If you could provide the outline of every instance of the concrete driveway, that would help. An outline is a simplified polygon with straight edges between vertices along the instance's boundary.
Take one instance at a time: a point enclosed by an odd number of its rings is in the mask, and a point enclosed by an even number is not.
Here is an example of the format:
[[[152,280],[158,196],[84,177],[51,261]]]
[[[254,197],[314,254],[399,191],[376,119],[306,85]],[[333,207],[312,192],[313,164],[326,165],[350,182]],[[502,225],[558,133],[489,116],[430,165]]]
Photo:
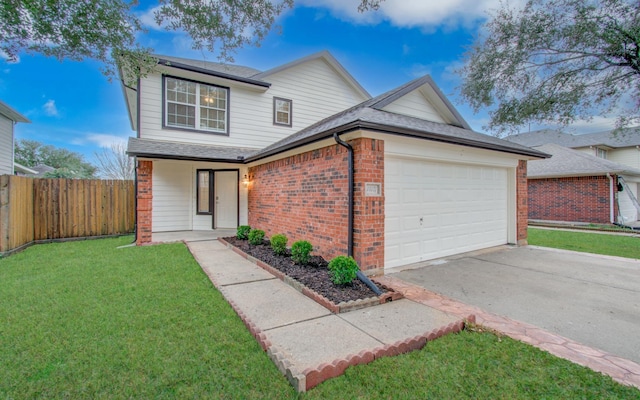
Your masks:
[[[640,364],[640,261],[533,247],[502,247],[494,250],[473,253],[463,257],[440,260],[419,268],[398,272],[390,275],[487,311],[531,324],[584,344],[636,362]]]

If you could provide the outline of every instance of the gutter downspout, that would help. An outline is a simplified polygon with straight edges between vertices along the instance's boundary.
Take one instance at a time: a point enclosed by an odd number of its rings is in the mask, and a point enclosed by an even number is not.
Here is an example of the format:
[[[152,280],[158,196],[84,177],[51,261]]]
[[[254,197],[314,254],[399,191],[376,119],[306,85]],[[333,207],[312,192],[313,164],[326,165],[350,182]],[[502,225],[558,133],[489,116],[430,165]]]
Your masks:
[[[339,137],[337,131],[333,135],[334,140],[340,145],[346,148],[348,152],[348,256],[353,258],[353,242],[354,220],[354,168],[353,147]],[[381,290],[365,275],[359,270],[357,272],[357,278],[364,283],[379,296],[383,294]]]
[[[138,160],[137,155],[134,159],[134,239],[133,243],[137,245],[138,235],[138,209],[137,211],[138,203]]]
[[[614,224],[615,223],[614,202],[614,179],[610,174],[609,172],[605,175],[609,178],[610,184],[610,223]]]

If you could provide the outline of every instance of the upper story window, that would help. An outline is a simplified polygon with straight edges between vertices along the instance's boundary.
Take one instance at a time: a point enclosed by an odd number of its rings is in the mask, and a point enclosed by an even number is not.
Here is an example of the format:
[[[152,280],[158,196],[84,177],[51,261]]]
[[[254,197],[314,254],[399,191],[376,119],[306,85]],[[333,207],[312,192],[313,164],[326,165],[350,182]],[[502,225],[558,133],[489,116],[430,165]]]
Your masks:
[[[282,125],[292,127],[292,100],[274,97],[273,102],[273,121],[274,125]]]
[[[607,150],[599,148],[596,148],[596,156],[603,159],[607,159]]]
[[[228,133],[228,103],[229,89],[225,88],[166,76],[165,81],[165,114],[164,118],[165,126],[222,133]]]

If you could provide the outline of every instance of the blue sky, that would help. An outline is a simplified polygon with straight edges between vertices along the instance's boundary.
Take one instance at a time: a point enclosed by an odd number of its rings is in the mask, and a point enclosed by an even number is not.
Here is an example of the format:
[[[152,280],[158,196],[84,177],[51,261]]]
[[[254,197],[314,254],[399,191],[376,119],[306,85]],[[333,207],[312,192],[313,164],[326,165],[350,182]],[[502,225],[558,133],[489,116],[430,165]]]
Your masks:
[[[329,50],[348,71],[374,96],[428,73],[448,96],[474,129],[480,132],[487,119],[487,113],[473,114],[471,109],[459,101],[454,91],[460,82],[453,70],[460,66],[464,49],[471,44],[489,10],[498,7],[499,0],[386,0],[378,12],[361,14],[357,13],[358,0],[298,0],[294,9],[286,11],[278,20],[280,28],[269,35],[260,47],[247,47],[235,53],[235,63],[265,70],[322,50]],[[22,54],[18,63],[10,64],[0,60],[0,98],[33,122],[29,124],[17,124],[16,139],[32,139],[83,154],[88,161],[93,161],[94,152],[135,134],[130,126],[120,85],[115,81],[110,83],[100,71],[101,64],[93,61],[75,62]],[[193,51],[187,35],[165,32],[150,25],[148,34],[140,37],[141,44],[155,48],[155,53],[217,61],[216,54]],[[611,125],[607,120],[595,119],[588,131],[609,129]],[[154,2],[142,1],[138,12],[146,21]],[[586,131],[577,127],[578,132]]]

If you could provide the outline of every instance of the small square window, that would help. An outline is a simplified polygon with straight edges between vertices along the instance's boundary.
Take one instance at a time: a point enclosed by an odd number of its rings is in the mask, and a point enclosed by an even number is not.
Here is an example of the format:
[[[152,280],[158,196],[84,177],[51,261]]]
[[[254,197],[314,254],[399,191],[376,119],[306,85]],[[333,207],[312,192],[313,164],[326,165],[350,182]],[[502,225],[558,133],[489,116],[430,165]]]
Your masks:
[[[273,121],[274,125],[292,126],[292,100],[274,97],[273,102]]]

